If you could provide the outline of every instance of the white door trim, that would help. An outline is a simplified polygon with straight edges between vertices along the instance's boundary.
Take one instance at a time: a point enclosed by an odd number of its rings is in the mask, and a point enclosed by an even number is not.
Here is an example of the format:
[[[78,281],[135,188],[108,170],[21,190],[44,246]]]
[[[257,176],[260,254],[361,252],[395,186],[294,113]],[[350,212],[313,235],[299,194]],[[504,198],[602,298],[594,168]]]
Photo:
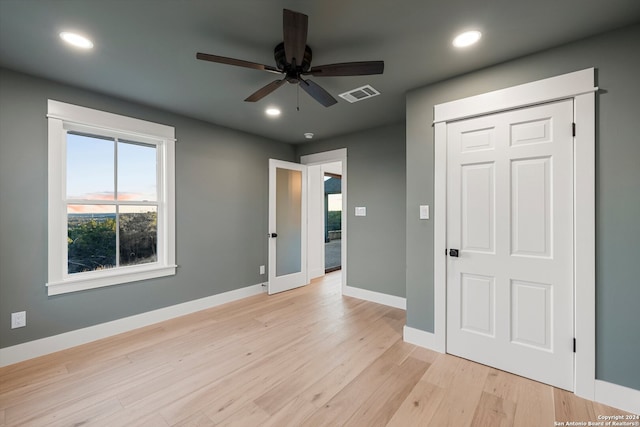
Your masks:
[[[341,272],[342,294],[345,294],[345,290],[347,286],[347,196],[347,148],[339,149],[323,152],[300,156],[300,163],[306,165],[316,165],[337,162],[342,162],[342,179],[341,183],[342,191],[342,222],[341,226],[342,230],[341,249]]]
[[[598,89],[594,86],[595,68],[583,70],[434,106],[434,164],[435,185],[434,194],[435,203],[434,218],[434,350],[446,352],[446,259],[444,251],[446,247],[446,205],[447,171],[446,128],[447,122],[529,106],[561,99],[574,99],[574,120],[577,130],[574,143],[574,223],[575,337],[577,341],[577,351],[575,355],[575,394],[594,401],[595,387],[595,93]]]

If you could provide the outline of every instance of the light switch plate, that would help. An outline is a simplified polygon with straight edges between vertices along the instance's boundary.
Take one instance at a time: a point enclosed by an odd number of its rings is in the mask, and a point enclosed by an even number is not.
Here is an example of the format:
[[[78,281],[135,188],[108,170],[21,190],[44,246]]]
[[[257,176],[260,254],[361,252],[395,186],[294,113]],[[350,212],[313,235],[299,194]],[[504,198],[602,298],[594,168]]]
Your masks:
[[[366,216],[366,207],[355,207],[355,216]]]
[[[26,326],[26,312],[24,311],[20,311],[22,312],[17,312],[11,313],[11,329],[21,328]]]
[[[419,217],[421,220],[425,220],[430,218],[430,214],[429,205],[420,205],[419,213]]]

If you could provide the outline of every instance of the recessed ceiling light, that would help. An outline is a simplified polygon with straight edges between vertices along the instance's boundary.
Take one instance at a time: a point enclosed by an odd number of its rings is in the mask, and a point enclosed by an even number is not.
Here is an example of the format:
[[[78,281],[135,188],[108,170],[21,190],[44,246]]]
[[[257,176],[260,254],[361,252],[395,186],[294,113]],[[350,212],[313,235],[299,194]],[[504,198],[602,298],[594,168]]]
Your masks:
[[[455,37],[452,44],[456,47],[466,47],[474,44],[479,41],[482,35],[479,31],[469,31],[462,33]]]
[[[265,110],[265,112],[266,114],[273,117],[279,116],[281,113],[280,109],[274,107],[270,107]]]
[[[66,42],[76,47],[86,49],[90,49],[94,47],[92,41],[85,37],[75,33],[67,32],[61,32],[60,37]]]
[[[307,139],[312,139],[314,136],[314,134],[310,132],[306,132],[308,133],[304,133],[304,137]]]

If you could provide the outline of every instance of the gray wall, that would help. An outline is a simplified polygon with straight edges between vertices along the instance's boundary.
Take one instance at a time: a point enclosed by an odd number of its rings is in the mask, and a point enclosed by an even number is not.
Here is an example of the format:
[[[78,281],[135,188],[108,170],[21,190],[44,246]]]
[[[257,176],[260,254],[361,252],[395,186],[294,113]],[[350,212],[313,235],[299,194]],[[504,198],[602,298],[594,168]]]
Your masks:
[[[640,130],[640,84],[638,71],[640,67],[640,24],[522,58],[412,91],[407,97],[407,324],[412,327],[433,332],[433,222],[418,222],[413,214],[419,204],[433,204],[433,108],[436,104],[591,67],[597,68],[597,84],[601,89],[597,96],[596,185],[596,346],[596,378],[640,390],[640,328],[640,308],[640,262],[637,248],[640,241]]]
[[[401,297],[405,296],[405,124],[398,124],[298,146],[297,155],[301,156],[341,148],[347,148],[347,285],[359,288]],[[355,217],[354,212],[356,206],[365,206],[367,210],[367,217]]]
[[[294,148],[290,145],[246,134],[97,94],[1,69],[0,74],[0,347],[5,347],[220,293],[266,281],[266,276],[258,275],[258,266],[267,264],[268,157],[294,161]],[[176,227],[178,273],[174,276],[52,297],[47,297],[45,285],[47,278],[47,130],[46,115],[48,98],[174,126],[176,131]],[[10,330],[10,312],[27,310],[27,328]]]

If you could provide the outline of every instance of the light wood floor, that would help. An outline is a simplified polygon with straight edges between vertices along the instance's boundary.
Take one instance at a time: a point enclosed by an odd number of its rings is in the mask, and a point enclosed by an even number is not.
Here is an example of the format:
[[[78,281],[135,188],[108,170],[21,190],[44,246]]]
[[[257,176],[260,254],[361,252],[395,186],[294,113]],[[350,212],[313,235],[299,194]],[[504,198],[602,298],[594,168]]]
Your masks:
[[[436,353],[403,342],[404,311],[341,296],[339,271],[306,287],[274,296],[260,295],[36,359],[0,369],[0,426],[243,426],[513,426],[553,426],[555,421],[596,421],[598,415],[616,415],[624,412],[578,398],[574,394],[455,357]]]

